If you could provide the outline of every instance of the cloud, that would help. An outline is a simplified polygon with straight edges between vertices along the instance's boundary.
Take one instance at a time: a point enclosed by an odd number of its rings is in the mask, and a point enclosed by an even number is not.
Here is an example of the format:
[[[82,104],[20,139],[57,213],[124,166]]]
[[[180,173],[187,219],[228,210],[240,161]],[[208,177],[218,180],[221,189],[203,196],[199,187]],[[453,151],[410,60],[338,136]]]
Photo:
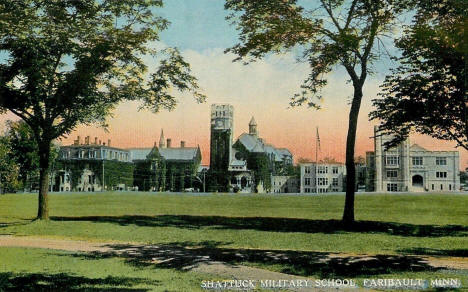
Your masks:
[[[201,145],[204,163],[209,163],[210,113],[210,103],[230,103],[235,107],[234,124],[234,137],[248,131],[248,123],[251,116],[255,116],[260,134],[266,141],[277,146],[291,149],[296,158],[301,157],[315,158],[315,139],[316,127],[319,128],[321,143],[320,158],[331,156],[341,161],[345,159],[345,145],[348,126],[349,104],[353,89],[344,70],[336,70],[328,76],[328,86],[323,89],[323,109],[319,111],[305,107],[289,108],[290,97],[297,92],[309,69],[307,64],[298,64],[292,54],[275,55],[246,66],[237,62],[233,64],[234,55],[224,54],[223,49],[209,49],[202,51],[186,50],[181,53],[191,65],[194,74],[199,80],[199,84],[209,98],[205,104],[198,104],[189,94],[177,94],[179,104],[173,112],[164,111],[156,114],[146,111],[138,111],[138,103],[132,102],[121,104],[116,110],[113,118],[109,119],[109,133],[90,127],[78,127],[71,137],[64,140],[64,144],[70,143],[76,135],[87,136],[98,136],[103,140],[112,139],[113,146],[122,147],[151,147],[159,138],[160,130],[164,127],[165,137],[173,139],[173,145],[177,145],[180,140],[185,140],[188,146]],[[363,102],[360,113],[356,144],[356,155],[365,155],[365,151],[373,151],[373,142],[370,138],[373,133],[373,123],[368,122],[368,113],[372,109],[371,100],[377,96],[381,79],[371,76],[365,85]],[[453,144],[417,136],[412,140],[429,149],[453,150]],[[461,168],[468,158],[467,153],[461,153]],[[146,58],[149,66],[156,66],[157,62]]]

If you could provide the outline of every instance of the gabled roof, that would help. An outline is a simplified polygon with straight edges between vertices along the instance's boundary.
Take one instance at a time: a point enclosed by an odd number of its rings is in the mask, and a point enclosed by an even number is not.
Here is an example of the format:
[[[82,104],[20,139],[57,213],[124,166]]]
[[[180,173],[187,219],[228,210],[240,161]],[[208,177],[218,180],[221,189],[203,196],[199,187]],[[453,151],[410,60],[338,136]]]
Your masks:
[[[238,140],[248,151],[253,152],[263,152],[263,145],[255,136],[247,134],[248,133],[244,133],[240,136],[239,136]],[[252,150],[256,149],[255,150],[255,151]]]
[[[239,136],[238,140],[249,152],[258,153],[265,153],[271,156],[273,156],[275,161],[281,162],[286,157],[292,158],[291,152],[285,148],[276,148],[272,145],[264,143],[262,139],[254,135],[246,134],[248,133],[244,133]]]
[[[288,149],[284,148],[279,148],[276,150],[284,156],[292,156],[292,154]]]
[[[264,148],[266,153],[270,155],[273,155],[275,161],[280,162],[282,161],[282,155],[278,152],[276,148],[275,149],[272,145],[266,144],[265,144]]]
[[[195,159],[197,155],[198,149],[197,147],[186,147],[182,148],[163,148],[157,149],[162,157],[167,160],[181,160],[186,161]],[[129,149],[130,154],[130,158],[132,161],[139,160],[146,160],[148,156],[154,148],[135,148],[133,149]]]
[[[412,144],[414,145],[410,146],[410,151],[428,151],[428,150],[422,147],[417,144]]]
[[[153,148],[134,148],[132,149],[128,149],[128,150],[130,154],[130,160],[134,161],[137,160],[146,160],[146,158],[149,154]]]
[[[196,159],[198,148],[194,147],[185,147],[183,148],[163,148],[159,149],[159,153],[167,160],[186,160],[184,161]]]

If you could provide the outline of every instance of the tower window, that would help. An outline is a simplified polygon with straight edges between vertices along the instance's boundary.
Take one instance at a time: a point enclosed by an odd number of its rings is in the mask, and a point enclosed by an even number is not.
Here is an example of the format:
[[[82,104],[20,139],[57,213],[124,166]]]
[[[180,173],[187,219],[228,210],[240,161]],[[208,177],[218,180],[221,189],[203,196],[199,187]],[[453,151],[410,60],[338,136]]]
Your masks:
[[[436,165],[447,165],[447,161],[446,157],[436,157]]]
[[[417,166],[422,166],[423,164],[423,157],[412,157],[412,165]]]

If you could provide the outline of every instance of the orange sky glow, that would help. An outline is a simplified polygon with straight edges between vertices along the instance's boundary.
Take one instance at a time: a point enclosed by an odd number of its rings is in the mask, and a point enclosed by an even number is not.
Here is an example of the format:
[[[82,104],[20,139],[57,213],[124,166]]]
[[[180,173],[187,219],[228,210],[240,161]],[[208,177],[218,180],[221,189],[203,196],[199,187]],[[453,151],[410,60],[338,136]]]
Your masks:
[[[206,103],[198,104],[188,94],[178,94],[178,107],[172,112],[163,111],[157,114],[146,111],[138,111],[138,102],[129,102],[119,105],[109,123],[108,133],[100,128],[79,126],[70,136],[62,139],[61,143],[65,145],[71,144],[77,135],[95,137],[104,141],[112,139],[112,146],[124,148],[141,147],[152,147],[158,139],[163,128],[166,138],[171,138],[174,146],[179,146],[182,139],[188,147],[200,145],[202,153],[202,164],[209,164],[210,112],[210,103],[228,103],[234,105],[234,138],[248,131],[248,123],[253,115],[258,123],[259,136],[273,145],[290,149],[296,160],[300,157],[315,160],[316,127],[318,127],[321,141],[319,158],[332,157],[339,161],[344,162],[349,109],[349,98],[352,92],[351,86],[346,83],[346,75],[338,72],[329,76],[329,84],[323,91],[322,110],[316,110],[305,107],[289,108],[289,99],[298,89],[307,71],[307,66],[299,65],[288,55],[275,57],[247,66],[232,62],[233,56],[226,55],[220,50],[210,50],[203,52],[185,51],[184,55],[190,63],[203,91],[208,97]],[[365,156],[365,151],[373,151],[373,127],[376,122],[368,122],[368,114],[372,109],[371,100],[377,96],[381,79],[369,79],[364,89],[364,97],[359,120],[356,145],[356,156],[361,155]],[[453,143],[436,140],[426,136],[413,135],[411,141],[430,150],[456,150]],[[460,168],[465,169],[468,165],[468,152],[458,147],[460,154]],[[15,118],[12,114],[0,116],[0,121]],[[5,126],[0,123],[0,129]]]

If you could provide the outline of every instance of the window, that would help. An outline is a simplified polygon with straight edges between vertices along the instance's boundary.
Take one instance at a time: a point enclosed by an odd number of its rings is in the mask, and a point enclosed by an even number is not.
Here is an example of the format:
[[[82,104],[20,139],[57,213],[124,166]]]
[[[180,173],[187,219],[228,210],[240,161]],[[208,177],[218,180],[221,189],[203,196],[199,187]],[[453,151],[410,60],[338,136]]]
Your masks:
[[[333,178],[332,181],[332,186],[338,186],[338,178]]]
[[[306,174],[310,174],[311,172],[311,167],[309,166],[305,166],[305,172]]]
[[[436,189],[434,188],[434,184],[432,184],[432,190]]]
[[[449,186],[449,190],[452,190],[451,185],[450,183]]]
[[[446,157],[436,157],[436,165],[447,165],[447,161]]]
[[[307,193],[311,193],[311,188],[305,188],[305,192]]]
[[[328,173],[328,167],[326,166],[318,166],[318,168],[317,173],[321,174]]]
[[[447,172],[436,172],[436,178],[446,178],[447,176]]]
[[[396,192],[397,190],[397,184],[395,183],[391,183],[387,184],[387,191],[392,192]]]
[[[311,179],[309,178],[305,178],[305,180],[304,184],[307,185],[311,185]]]
[[[399,156],[386,156],[386,165],[391,166],[398,166],[399,164]]]
[[[324,185],[328,185],[328,178],[318,178],[318,185],[322,186]]]
[[[423,164],[423,157],[412,157],[412,165],[415,166],[422,166]]]
[[[440,190],[443,190],[443,184],[440,185]]]
[[[387,178],[396,178],[398,176],[398,172],[395,170],[388,170],[387,173]]]
[[[334,174],[338,174],[338,167],[334,166],[332,169],[332,173]]]

